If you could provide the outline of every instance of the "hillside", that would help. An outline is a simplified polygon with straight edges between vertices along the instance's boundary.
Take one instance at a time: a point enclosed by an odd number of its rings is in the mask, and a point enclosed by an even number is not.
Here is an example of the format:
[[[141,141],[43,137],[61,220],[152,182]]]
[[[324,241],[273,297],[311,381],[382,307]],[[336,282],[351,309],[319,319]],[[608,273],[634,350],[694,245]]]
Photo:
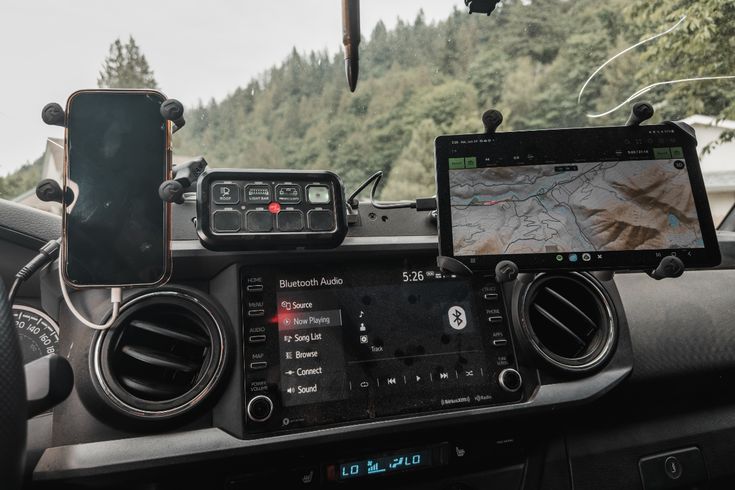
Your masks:
[[[586,100],[596,100],[596,107],[577,104],[577,93],[587,76],[620,46],[630,42],[633,34],[619,29],[626,22],[618,6],[624,2],[538,0],[527,5],[509,1],[489,18],[457,10],[446,20],[429,26],[420,14],[412,24],[401,22],[389,32],[381,23],[361,43],[361,79],[355,95],[347,91],[341,54],[292,52],[288,59],[220,102],[189,110],[189,124],[175,144],[186,154],[204,154],[213,167],[328,168],[340,173],[349,189],[378,168],[389,173],[382,197],[399,198],[433,193],[433,139],[439,134],[450,132],[475,132],[481,129],[480,114],[493,106],[505,113],[504,129],[587,125],[586,111],[605,107],[635,89],[633,65],[628,63],[614,73],[614,88],[602,78],[587,90]],[[623,113],[601,123],[625,119]],[[628,81],[619,81],[621,70],[630,77]]]
[[[506,116],[502,130],[624,123],[628,109],[623,109],[606,118],[588,119],[586,113],[606,111],[646,84],[688,76],[735,74],[735,58],[731,54],[735,28],[730,21],[735,5],[731,0],[633,0],[523,0],[507,0],[491,16],[469,15],[458,9],[442,22],[428,24],[420,13],[412,22],[400,22],[389,31],[381,22],[362,40],[360,82],[354,95],[346,87],[342,55],[323,52],[300,53],[296,47],[285,61],[235,89],[226,99],[187,109],[187,125],[174,139],[178,154],[204,155],[212,167],[330,169],[341,175],[349,189],[380,168],[388,173],[381,197],[391,199],[433,194],[433,138],[442,133],[480,131],[482,111],[495,106]],[[656,103],[657,118],[680,118],[696,113],[735,119],[735,85],[732,81],[677,85],[655,89],[644,97]],[[589,85],[580,104],[577,92],[594,69],[618,51],[674,24],[683,15],[689,15],[676,32],[629,53],[612,63]],[[2,184],[13,183],[11,174]]]
[[[32,163],[27,163],[8,175],[0,178],[0,198],[7,199],[13,199],[30,189],[35,188],[36,184],[40,181],[43,164],[43,157],[40,157]]]

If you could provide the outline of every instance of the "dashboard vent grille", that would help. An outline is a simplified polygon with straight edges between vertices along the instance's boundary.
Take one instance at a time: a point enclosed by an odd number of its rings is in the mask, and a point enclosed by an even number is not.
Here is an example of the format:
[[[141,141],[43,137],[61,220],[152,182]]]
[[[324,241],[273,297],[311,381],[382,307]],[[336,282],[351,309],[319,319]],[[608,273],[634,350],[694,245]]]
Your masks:
[[[192,408],[205,396],[219,376],[224,358],[222,334],[214,317],[195,299],[185,295],[159,292],[147,295],[126,305],[115,325],[107,332],[103,332],[98,342],[102,386],[118,407],[132,414],[148,417],[175,415]]]
[[[533,347],[541,357],[556,367],[569,371],[585,371],[593,369],[605,362],[612,351],[615,339],[615,324],[610,304],[602,289],[588,276],[576,273],[568,275],[540,275],[529,286],[522,305],[522,326]]]

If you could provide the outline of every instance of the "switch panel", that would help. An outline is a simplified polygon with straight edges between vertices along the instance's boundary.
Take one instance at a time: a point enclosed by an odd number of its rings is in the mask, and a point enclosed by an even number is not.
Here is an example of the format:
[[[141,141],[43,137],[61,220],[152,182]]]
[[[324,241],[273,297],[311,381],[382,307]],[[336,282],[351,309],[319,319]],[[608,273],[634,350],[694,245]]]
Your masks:
[[[197,230],[200,240],[206,248],[214,250],[259,250],[305,248],[331,248],[340,245],[347,231],[347,221],[343,186],[337,174],[326,171],[254,171],[227,169],[213,169],[204,173],[197,183]]]

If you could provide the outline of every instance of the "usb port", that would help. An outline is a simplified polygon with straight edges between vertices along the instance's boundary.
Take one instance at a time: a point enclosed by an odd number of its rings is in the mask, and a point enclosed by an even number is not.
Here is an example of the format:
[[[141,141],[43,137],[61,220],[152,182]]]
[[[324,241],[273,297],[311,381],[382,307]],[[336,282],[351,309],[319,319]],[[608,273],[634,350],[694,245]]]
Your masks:
[[[264,316],[264,310],[262,309],[252,309],[247,312],[248,317],[260,317]]]
[[[248,342],[251,344],[264,343],[266,340],[266,335],[262,334],[260,335],[252,335],[248,337]]]
[[[268,366],[266,361],[260,361],[258,362],[254,362],[250,363],[249,367],[253,370],[259,370],[264,369]]]
[[[487,318],[490,323],[498,323],[502,322],[503,318],[502,316],[491,316]]]
[[[246,291],[249,292],[261,292],[264,290],[264,286],[261,284],[254,284],[252,285],[247,285],[246,287]]]

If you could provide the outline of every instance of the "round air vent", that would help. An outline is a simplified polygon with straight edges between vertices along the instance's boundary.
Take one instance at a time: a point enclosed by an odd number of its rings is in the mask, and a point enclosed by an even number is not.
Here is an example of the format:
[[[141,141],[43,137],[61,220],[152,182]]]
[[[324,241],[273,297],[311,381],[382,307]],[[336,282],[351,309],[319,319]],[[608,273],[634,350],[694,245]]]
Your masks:
[[[117,321],[110,329],[99,333],[94,346],[94,370],[102,390],[113,405],[126,414],[142,418],[170,418],[192,410],[213,390],[223,371],[225,359],[224,336],[221,327],[211,309],[193,295],[177,291],[158,291],[137,297],[125,304]]]
[[[545,361],[558,368],[566,371],[585,372],[600,366],[607,360],[615,344],[617,327],[609,299],[594,279],[585,274],[574,273],[567,275],[543,274],[538,276],[527,288],[521,300],[520,322],[523,330],[533,348]]]

